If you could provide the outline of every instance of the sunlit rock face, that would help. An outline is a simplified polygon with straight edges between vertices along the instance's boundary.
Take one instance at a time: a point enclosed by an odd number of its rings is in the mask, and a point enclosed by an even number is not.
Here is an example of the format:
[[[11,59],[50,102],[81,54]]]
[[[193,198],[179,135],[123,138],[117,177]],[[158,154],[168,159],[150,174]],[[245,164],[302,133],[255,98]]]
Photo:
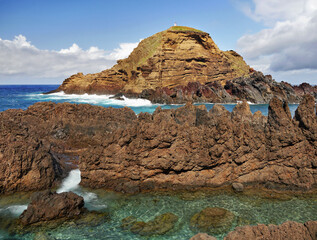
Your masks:
[[[295,92],[292,86],[284,82],[280,83],[275,82],[270,75],[265,76],[261,73],[256,71],[248,66],[240,55],[233,50],[227,51],[220,50],[209,35],[209,34],[192,28],[177,26],[155,34],[141,41],[128,58],[121,60],[111,68],[98,73],[85,75],[81,73],[76,74],[66,79],[60,87],[53,92],[63,91],[67,93],[114,94],[124,94],[131,97],[139,97],[148,99],[156,103],[183,103],[189,100],[200,102],[235,102],[239,100],[245,100],[256,103],[268,103],[273,96],[278,96],[290,102],[298,102],[303,94],[299,91]]]

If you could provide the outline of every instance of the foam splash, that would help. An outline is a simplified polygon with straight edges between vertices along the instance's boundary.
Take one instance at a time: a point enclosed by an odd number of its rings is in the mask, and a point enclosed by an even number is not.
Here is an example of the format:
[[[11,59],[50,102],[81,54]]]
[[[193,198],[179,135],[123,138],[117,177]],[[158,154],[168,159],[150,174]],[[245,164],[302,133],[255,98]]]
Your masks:
[[[0,209],[0,212],[6,213],[10,213],[9,214],[14,216],[17,217],[23,213],[23,211],[27,209],[27,205],[26,204],[24,205],[13,205]]]
[[[106,205],[102,204],[100,204],[98,200],[98,196],[94,193],[82,190],[80,186],[79,186],[81,179],[81,173],[79,169],[75,169],[70,171],[68,176],[64,179],[60,187],[56,192],[59,193],[72,191],[79,195],[83,197],[86,204],[94,209],[99,209],[106,208]]]
[[[94,104],[104,106],[120,106],[125,107],[123,106],[132,107],[146,107],[153,106],[153,105],[149,100],[137,98],[128,98],[124,96],[123,95],[122,100],[111,98],[115,95],[108,95],[86,94],[88,93],[82,94],[66,94],[62,91],[60,92],[48,94],[29,94],[28,97],[33,100],[44,101],[59,101],[57,102],[67,101],[75,103],[83,103]]]
[[[57,193],[73,191],[77,189],[81,180],[81,173],[79,169],[73,169],[75,170],[71,170],[68,176],[64,179],[60,188],[56,191]]]

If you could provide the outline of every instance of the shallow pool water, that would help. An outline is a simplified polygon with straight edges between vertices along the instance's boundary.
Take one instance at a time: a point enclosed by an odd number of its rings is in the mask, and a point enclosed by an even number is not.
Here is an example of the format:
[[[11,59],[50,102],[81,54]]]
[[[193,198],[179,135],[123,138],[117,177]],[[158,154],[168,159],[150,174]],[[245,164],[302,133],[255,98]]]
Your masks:
[[[158,239],[188,239],[200,231],[192,229],[189,224],[191,217],[196,213],[207,207],[221,207],[229,210],[237,216],[230,230],[233,230],[236,226],[261,223],[268,224],[280,224],[289,220],[301,222],[305,222],[309,220],[317,220],[317,203],[316,196],[303,197],[289,197],[281,199],[271,199],[258,195],[252,195],[236,194],[232,192],[220,192],[214,193],[210,192],[182,193],[172,195],[167,193],[147,193],[132,195],[127,195],[99,190],[92,192],[78,188],[75,192],[82,195],[89,193],[96,197],[88,199],[86,206],[89,210],[107,211],[110,215],[110,220],[105,221],[99,225],[94,227],[86,226],[74,226],[61,227],[46,232],[46,234],[57,239]],[[121,220],[126,217],[130,216],[134,216],[141,221],[147,221],[151,220],[156,216],[168,212],[178,215],[179,219],[173,230],[163,235],[157,236],[146,237],[131,233],[130,231],[121,229]],[[0,214],[5,214],[8,216],[17,217],[16,213],[10,212],[7,207],[15,205],[11,202],[8,206],[2,199]],[[30,233],[23,236],[10,236],[18,239],[33,239],[35,233]],[[224,232],[215,236],[221,240],[228,232]],[[2,231],[0,239],[6,239],[8,236],[6,232]],[[20,200],[19,205],[23,205]]]

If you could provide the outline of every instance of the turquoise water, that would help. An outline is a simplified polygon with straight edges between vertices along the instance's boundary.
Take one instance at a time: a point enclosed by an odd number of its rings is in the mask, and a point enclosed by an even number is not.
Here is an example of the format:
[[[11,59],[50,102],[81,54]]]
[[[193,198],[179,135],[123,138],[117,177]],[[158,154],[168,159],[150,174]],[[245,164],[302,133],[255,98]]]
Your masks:
[[[164,239],[188,239],[200,231],[198,231],[190,228],[189,222],[191,217],[196,213],[207,207],[221,207],[229,210],[236,215],[235,221],[231,228],[232,231],[236,226],[241,225],[262,223],[267,224],[280,224],[288,220],[303,222],[310,220],[317,220],[317,202],[315,197],[303,198],[291,197],[283,200],[269,199],[258,196],[236,194],[228,192],[206,193],[201,192],[177,194],[171,195],[166,193],[138,194],[130,196],[100,190],[89,193],[95,196],[88,201],[86,205],[89,209],[109,212],[110,216],[110,220],[104,222],[97,226],[92,227],[86,226],[72,226],[62,227],[45,232],[56,239],[151,239],[155,240]],[[123,218],[133,215],[140,221],[147,221],[151,220],[156,216],[167,212],[171,212],[177,215],[179,219],[174,229],[164,235],[159,236],[143,237],[121,229],[120,225]],[[33,239],[34,233],[21,236],[10,236],[19,239]],[[215,236],[221,240],[228,232]],[[81,189],[76,189],[77,193],[81,193],[86,192]],[[1,240],[8,236],[2,232]],[[0,208],[4,209],[7,207],[3,205]]]
[[[123,100],[110,99],[111,95],[88,95],[86,94],[82,95],[58,93],[47,95],[41,93],[46,92],[56,89],[59,85],[0,85],[0,112],[8,109],[17,108],[25,109],[36,102],[52,101],[58,103],[62,102],[79,103],[85,103],[95,105],[118,108],[127,107],[131,107],[137,114],[141,112],[146,112],[153,113],[157,107],[160,106],[164,109],[178,108],[183,105],[167,105],[153,104],[149,101],[144,99],[130,99],[126,98]],[[268,104],[251,104],[250,107],[252,112],[261,111],[264,116],[268,114]],[[236,104],[223,104],[230,113]],[[298,105],[296,104],[290,104],[290,109],[293,115]],[[210,110],[214,104],[210,103],[206,104],[207,110]]]

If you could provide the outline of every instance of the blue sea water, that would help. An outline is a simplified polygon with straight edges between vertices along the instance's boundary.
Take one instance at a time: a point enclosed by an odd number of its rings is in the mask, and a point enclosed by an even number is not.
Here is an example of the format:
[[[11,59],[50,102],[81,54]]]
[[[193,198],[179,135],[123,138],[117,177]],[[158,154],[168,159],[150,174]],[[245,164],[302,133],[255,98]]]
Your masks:
[[[18,109],[16,108],[26,109],[31,105],[37,102],[51,101],[58,103],[62,102],[79,103],[84,103],[108,107],[120,108],[125,107],[130,107],[137,114],[141,112],[146,112],[153,113],[157,107],[160,106],[164,109],[177,108],[183,105],[169,105],[153,104],[149,101],[144,99],[132,99],[124,98],[124,100],[110,99],[111,95],[90,95],[86,94],[82,95],[72,94],[65,94],[62,92],[46,95],[42,93],[56,89],[59,85],[0,85],[0,112],[9,109]],[[252,112],[261,111],[263,115],[268,115],[268,104],[250,104],[250,108]],[[232,111],[236,104],[223,104],[228,111]],[[289,107],[293,115],[298,105],[298,104],[290,104]],[[215,105],[211,103],[204,103],[208,111]]]
[[[80,225],[62,226],[52,230],[47,230],[46,234],[53,239],[142,239],[162,240],[167,239],[188,239],[199,231],[191,228],[189,223],[192,215],[207,207],[223,207],[235,214],[236,218],[230,230],[234,230],[235,226],[249,224],[254,225],[259,223],[270,224],[279,224],[288,220],[303,222],[310,220],[317,220],[317,201],[316,195],[307,197],[291,197],[272,199],[264,196],[239,194],[224,192],[205,192],[172,194],[162,193],[147,193],[132,195],[126,195],[100,190],[83,189],[78,185],[80,181],[80,170],[73,170],[60,187],[59,191],[73,191],[83,196],[87,209],[109,212],[110,219],[94,227]],[[158,105],[166,109],[179,107],[183,105],[163,105],[153,104],[143,99],[128,99],[120,100],[110,99],[110,95],[81,95],[58,93],[47,95],[42,93],[57,89],[58,85],[0,85],[0,111],[19,108],[24,109],[37,102],[42,101],[85,103],[109,107],[131,107],[137,114],[141,112],[153,112]],[[161,214],[171,212],[177,215],[179,219],[173,230],[163,235],[158,236],[146,237],[134,234],[129,231],[121,229],[120,225],[123,218],[133,215],[140,221],[148,221]],[[24,235],[10,235],[1,220],[6,219],[16,219],[26,207],[30,197],[19,194],[0,197],[0,239],[33,239],[36,232],[32,232]],[[268,104],[251,104],[250,108],[253,113],[259,110],[266,116],[268,112]],[[298,105],[292,103],[290,109],[293,115]],[[230,112],[236,104],[224,104]],[[217,239],[222,239],[228,232],[216,235]],[[205,104],[208,110],[212,108],[214,104]]]

